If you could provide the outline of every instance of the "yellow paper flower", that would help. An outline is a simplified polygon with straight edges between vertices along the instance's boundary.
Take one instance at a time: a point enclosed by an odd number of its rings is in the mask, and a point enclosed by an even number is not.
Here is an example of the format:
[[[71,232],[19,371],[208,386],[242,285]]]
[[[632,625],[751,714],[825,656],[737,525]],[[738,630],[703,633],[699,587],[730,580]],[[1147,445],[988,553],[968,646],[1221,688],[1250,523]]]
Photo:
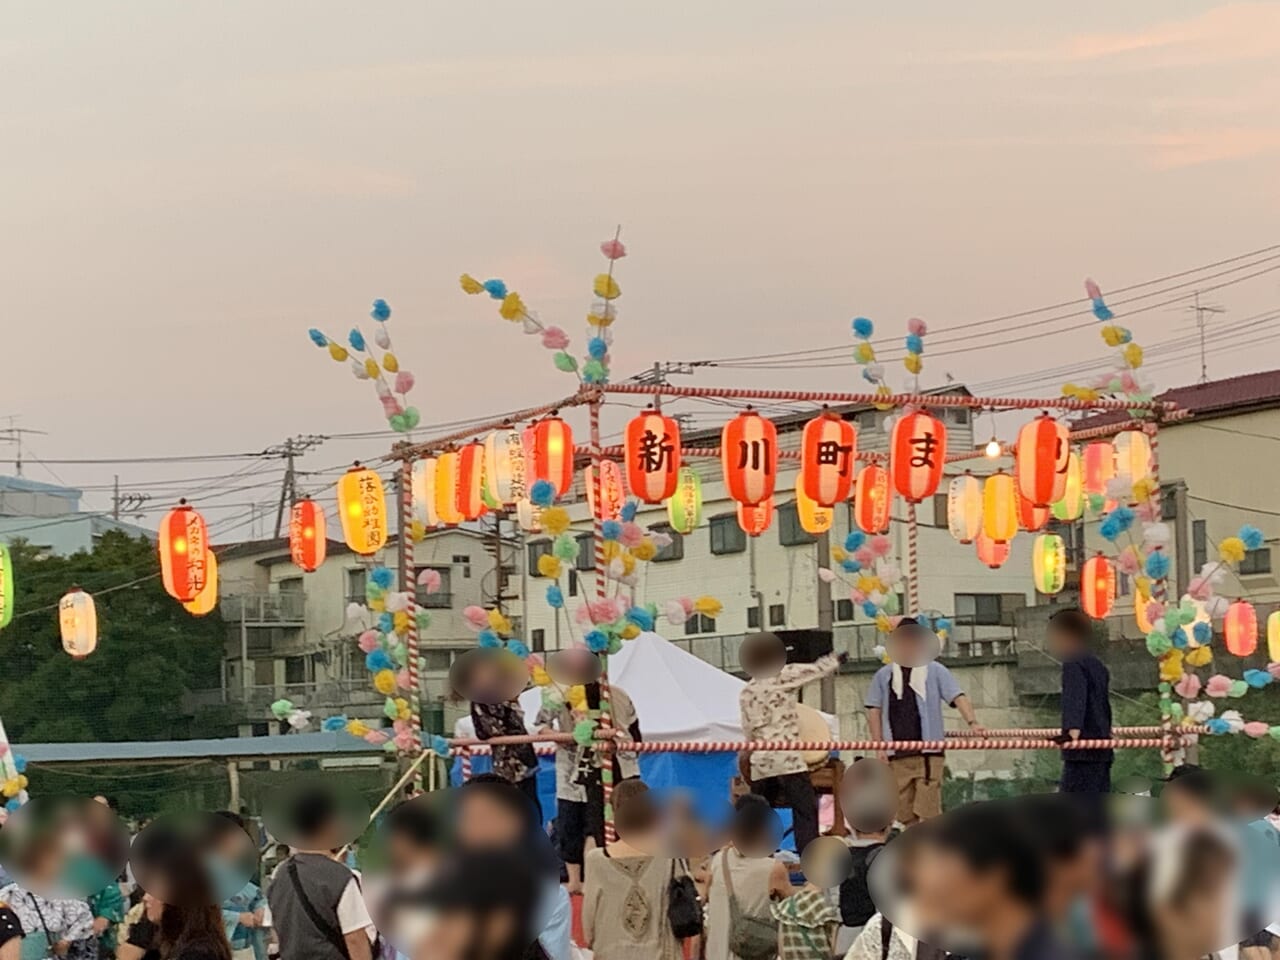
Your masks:
[[[541,524],[544,530],[552,535],[558,535],[567,530],[570,524],[570,518],[568,512],[563,507],[553,506],[543,509],[541,516]]]
[[[1151,582],[1150,578],[1143,576],[1134,577],[1134,585],[1135,591],[1139,599],[1145,602],[1150,600]]]
[[[411,522],[410,531],[410,537],[415,543],[422,542],[425,538],[426,529],[423,523],[417,519]]]
[[[1109,346],[1116,347],[1122,343],[1124,338],[1124,329],[1115,325],[1108,325],[1103,327],[1100,331],[1105,343]]]
[[[1209,664],[1212,658],[1211,646],[1205,645],[1194,648],[1185,653],[1184,658],[1185,664],[1192,667],[1203,667]]]
[[[558,558],[550,554],[543,554],[538,559],[537,564],[537,568],[539,575],[552,579],[559,579],[561,572],[561,563]]]
[[[1141,367],[1143,360],[1143,349],[1136,343],[1131,342],[1123,349],[1123,355],[1126,362],[1130,367],[1135,369]]]
[[[714,597],[705,595],[699,597],[695,600],[693,605],[695,610],[700,613],[712,618],[719,616],[723,609],[722,603]]]
[[[332,358],[336,361],[341,362],[346,360],[349,355],[346,349],[336,342],[330,341],[328,345],[328,350]]]
[[[512,625],[509,619],[497,609],[492,609],[488,611],[488,622],[491,629],[501,636],[505,637],[510,635],[512,631]]]
[[[396,634],[406,634],[410,625],[410,619],[409,614],[405,611],[398,611],[393,614],[393,629]]]
[[[0,793],[7,798],[14,798],[20,791],[17,777],[13,777],[5,781],[0,788]]]
[[[375,689],[381,694],[385,696],[389,696],[395,692],[396,686],[396,675],[391,669],[383,669],[374,674],[373,681]]]
[[[888,617],[883,612],[876,617],[875,623],[878,631],[887,634],[892,632],[892,624]]]
[[[880,384],[877,388],[875,392],[877,396],[886,397],[892,395],[892,390],[885,384]],[[892,403],[877,403],[873,405],[880,411],[887,411],[894,408]]]
[[[1160,680],[1164,682],[1175,683],[1183,677],[1183,662],[1184,658],[1181,650],[1173,648],[1160,658]]]
[[[484,289],[483,284],[468,274],[463,273],[460,278],[460,285],[464,292],[473,295],[481,293]]]
[[[646,538],[630,550],[634,558],[646,562],[653,559],[657,552],[656,546],[651,539]]]
[[[632,553],[624,552],[621,557],[624,575],[630,575],[635,569],[637,559]]]
[[[509,293],[503,300],[499,308],[500,315],[505,319],[514,321],[519,319],[525,314],[526,310],[525,306],[519,294],[513,291]]]
[[[592,326],[601,328],[611,326],[615,318],[612,316],[598,314],[594,312],[590,312],[587,316],[587,323]]]
[[[616,281],[607,274],[600,274],[594,279],[593,290],[596,296],[606,300],[613,300],[620,296],[621,292],[620,288]]]
[[[345,729],[351,735],[358,738],[362,738],[371,730],[362,720],[354,719],[347,722]]]
[[[397,713],[397,719],[406,720],[410,718],[411,712],[408,700],[398,697],[393,700]]]
[[[399,365],[396,356],[390,352],[384,354],[382,363],[383,367],[387,372],[394,373],[399,370]]]
[[[364,362],[365,371],[369,378],[377,378],[380,374],[380,368],[376,360],[368,357]]]
[[[377,597],[372,599],[367,600],[367,606],[370,611],[382,613],[386,609],[384,597]]]
[[[1246,551],[1244,542],[1238,537],[1227,537],[1220,542],[1219,551],[1220,558],[1224,563],[1233,564],[1239,563],[1244,558]]]
[[[921,354],[913,354],[909,353],[903,359],[904,366],[911,374],[919,374],[922,368]]]
[[[879,579],[872,575],[863,573],[859,575],[855,583],[856,589],[865,595],[872,593],[878,588]]]
[[[831,551],[831,555],[833,563],[841,563],[848,557],[846,552],[841,546],[832,546]]]
[[[603,544],[603,555],[606,562],[613,560],[621,554],[623,548],[619,542],[615,541],[605,541]]]
[[[629,640],[639,636],[641,632],[638,626],[629,622],[620,632],[620,635],[623,640]]]
[[[566,697],[566,702],[569,706],[571,710],[580,711],[585,711],[587,707],[587,701],[585,687],[581,685],[574,685],[567,690]]]
[[[543,687],[550,685],[551,679],[545,668],[541,666],[533,666],[530,671],[531,682],[536,686]]]
[[[869,363],[875,360],[874,351],[869,342],[863,341],[857,344],[854,349],[854,359],[860,363]]]
[[[1155,482],[1149,477],[1145,477],[1137,479],[1133,484],[1133,495],[1135,500],[1140,503],[1144,503],[1152,498],[1155,493]]]

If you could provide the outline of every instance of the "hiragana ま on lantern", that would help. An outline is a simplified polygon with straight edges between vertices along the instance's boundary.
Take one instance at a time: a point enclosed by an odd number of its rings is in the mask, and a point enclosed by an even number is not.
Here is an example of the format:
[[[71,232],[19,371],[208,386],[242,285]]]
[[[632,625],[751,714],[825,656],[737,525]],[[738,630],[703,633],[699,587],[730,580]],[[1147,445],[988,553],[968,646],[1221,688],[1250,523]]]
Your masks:
[[[919,503],[936,492],[942,477],[947,448],[947,434],[945,424],[924,412],[915,411],[902,414],[893,425],[890,444],[889,466],[893,489],[911,503]]]
[[[651,410],[647,410],[629,421],[624,431],[624,466],[628,487],[636,497],[647,503],[658,503],[674,495],[681,463],[681,439],[679,426],[674,419]]]
[[[476,520],[487,512],[483,494],[484,449],[482,444],[473,442],[463,445],[457,453],[457,484],[455,490],[455,506],[465,520]]]
[[[202,590],[193,600],[183,604],[184,608],[194,616],[203,616],[212,611],[217,604],[218,598],[218,568],[215,554],[211,550],[208,559],[206,583]]]
[[[305,572],[314,572],[325,560],[327,545],[324,510],[316,501],[304,498],[294,503],[291,507],[289,533],[290,551],[292,561]]]
[[[679,473],[676,491],[667,501],[668,517],[671,527],[677,532],[683,535],[690,535],[701,524],[702,502],[702,489],[701,478],[692,468],[682,467]]]
[[[1041,593],[1051,595],[1060,592],[1065,584],[1066,560],[1065,544],[1061,536],[1054,534],[1041,534],[1035,538],[1032,549],[1033,571],[1033,578],[1036,590]]]
[[[1044,413],[1025,425],[1020,429],[1015,449],[1015,468],[1020,494],[1037,507],[1048,507],[1063,496],[1065,489],[1070,450],[1068,427]]]
[[[983,530],[988,538],[998,543],[1006,543],[1014,538],[1018,530],[1017,491],[1012,475],[1000,471],[986,478],[983,485]]]
[[[59,604],[59,622],[62,644],[65,652],[76,659],[83,659],[96,650],[98,636],[96,610],[93,598],[77,586],[73,586],[68,593],[63,596]]]
[[[600,478],[599,483],[601,502],[599,515],[602,520],[616,520],[620,517],[626,498],[621,469],[615,461],[603,458],[600,462]],[[584,471],[584,483],[589,510],[594,517],[596,514],[596,491],[593,468],[588,465]]]
[[[571,486],[575,451],[572,431],[568,424],[556,416],[550,416],[536,422],[525,434],[527,463],[526,467],[529,477],[529,485],[538,480],[545,480],[551,483],[557,498],[563,496]]]
[[[1079,454],[1072,451],[1069,456],[1063,495],[1051,505],[1052,516],[1061,521],[1074,521],[1082,515],[1084,506],[1082,468]]]
[[[357,463],[339,480],[337,492],[339,510],[345,542],[355,553],[365,556],[373,555],[385,545],[387,537],[387,520],[384,487],[377,473]]]
[[[722,431],[721,454],[725,485],[730,497],[739,503],[750,506],[771,498],[775,489],[778,459],[777,432],[773,423],[749,408],[729,422]]]
[[[967,470],[963,475],[955,477],[948,484],[947,505],[947,521],[949,531],[952,537],[962,544],[971,544],[982,527],[983,494],[981,482]]]
[[[856,472],[857,438],[854,426],[829,410],[825,410],[807,423],[802,434],[800,469],[804,496],[819,506],[828,507],[848,499]]]
[[[892,493],[889,480],[889,472],[884,468],[875,463],[869,464],[859,471],[855,482],[854,511],[856,525],[864,532],[870,534],[882,534],[888,531],[892,501]]]
[[[739,525],[744,532],[753,537],[757,537],[768,529],[772,522],[774,511],[774,505],[772,497],[757,504],[750,506],[741,503],[737,504],[737,517]]]
[[[169,512],[161,522],[158,539],[163,585],[168,594],[183,603],[194,600],[206,584],[209,551],[206,525],[202,516],[182,500],[177,508]]]
[[[1243,600],[1237,600],[1228,606],[1224,619],[1224,637],[1226,646],[1229,652],[1236,656],[1243,657],[1251,656],[1257,648],[1258,630],[1256,611],[1252,604]]]
[[[1007,541],[999,542],[993,540],[987,536],[984,530],[980,530],[974,541],[976,553],[979,560],[992,569],[999,569],[1007,560],[1010,553],[1010,546]]]
[[[1110,560],[1099,552],[1083,564],[1080,576],[1080,585],[1081,607],[1084,613],[1095,619],[1103,619],[1110,613],[1116,596],[1116,571]]]

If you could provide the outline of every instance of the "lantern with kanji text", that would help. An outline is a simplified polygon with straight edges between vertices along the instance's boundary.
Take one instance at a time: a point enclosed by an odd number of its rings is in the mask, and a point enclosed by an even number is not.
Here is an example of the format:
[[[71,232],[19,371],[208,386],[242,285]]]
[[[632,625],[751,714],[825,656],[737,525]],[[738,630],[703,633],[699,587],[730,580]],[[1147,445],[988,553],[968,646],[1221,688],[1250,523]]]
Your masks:
[[[1010,547],[1008,541],[1000,542],[996,541],[987,536],[985,530],[980,530],[974,541],[976,555],[980,561],[992,569],[999,569],[1007,560],[1010,553]]]
[[[800,474],[802,482],[798,487],[810,501],[821,507],[828,507],[848,499],[856,474],[857,433],[853,425],[824,408],[823,413],[808,422],[803,430],[801,447]]]
[[[327,546],[325,518],[323,508],[315,500],[303,499],[294,503],[291,508],[289,532],[290,552],[292,561],[305,572],[314,572],[325,560]]]
[[[647,503],[658,503],[674,495],[681,463],[681,438],[679,426],[674,419],[649,409],[629,421],[624,431],[624,467],[628,486],[633,495]]]
[[[484,501],[483,478],[485,458],[483,444],[473,442],[464,445],[457,451],[457,482],[455,490],[455,507],[465,520],[476,520],[488,511]]]
[[[869,534],[882,534],[888,532],[892,499],[892,492],[889,480],[889,471],[877,464],[871,463],[860,469],[855,481],[854,507],[855,521],[860,530]]]
[[[425,527],[432,528],[439,526],[441,521],[436,508],[436,475],[439,461],[433,455],[414,460],[411,475],[411,501],[415,519]]]
[[[1055,534],[1041,534],[1035,538],[1032,549],[1033,577],[1036,590],[1041,593],[1051,595],[1059,593],[1065,585],[1066,565],[1066,550],[1063,538]]]
[[[1081,607],[1084,613],[1095,619],[1103,619],[1110,613],[1116,597],[1117,580],[1115,568],[1111,561],[1100,552],[1083,563],[1080,576],[1080,587]]]
[[[599,487],[601,507],[598,514],[602,520],[618,520],[626,499],[621,469],[615,461],[603,458],[600,462],[600,474]],[[596,514],[596,488],[593,468],[589,464],[584,471],[584,482],[589,510],[594,517]]]
[[[562,496],[571,488],[575,451],[572,431],[567,423],[554,415],[535,422],[525,434],[526,454],[528,460],[526,466],[529,485],[539,480],[545,480],[551,484],[557,498]]]
[[[168,594],[183,603],[194,600],[206,584],[209,550],[206,524],[202,516],[182,500],[177,508],[167,514],[160,524],[158,540],[163,585]]]
[[[1229,652],[1236,656],[1243,657],[1251,656],[1257,648],[1258,628],[1256,610],[1252,604],[1243,600],[1237,600],[1228,606],[1224,619],[1223,627],[1225,643]]]
[[[721,454],[725,485],[730,497],[739,503],[750,506],[771,498],[775,487],[778,461],[777,434],[774,424],[749,408],[729,422],[722,431]]]
[[[509,427],[505,427],[486,436],[484,443],[484,482],[489,493],[496,502],[503,504],[513,504],[525,491],[525,456],[520,432]]]
[[[700,524],[702,508],[702,485],[700,476],[690,467],[682,467],[679,472],[676,490],[667,501],[668,518],[672,529],[683,535],[691,534]]]
[[[1061,521],[1074,521],[1082,515],[1084,506],[1082,468],[1079,454],[1072,450],[1069,456],[1063,495],[1051,505],[1052,516]]]
[[[955,477],[949,482],[947,497],[947,523],[950,534],[961,544],[971,544],[982,527],[983,494],[981,482],[967,470],[963,475]]]
[[[894,490],[910,502],[919,503],[936,492],[942,477],[947,447],[947,436],[945,424],[925,412],[915,411],[902,414],[893,425],[890,446],[889,467]]]
[[[987,537],[996,542],[1012,541],[1018,530],[1017,490],[1013,477],[1002,470],[985,478],[983,486],[983,528]]]
[[[345,542],[356,554],[370,557],[386,544],[388,525],[384,489],[381,479],[376,472],[356,463],[338,482],[338,505]]]
[[[809,534],[817,536],[830,531],[834,523],[834,508],[822,506],[807,496],[801,476],[797,474],[797,480],[795,490],[797,519],[802,529]]]
[[[96,610],[93,598],[78,586],[72,586],[69,592],[63,596],[59,603],[59,622],[61,638],[64,651],[75,659],[84,659],[96,650],[98,636]]]
[[[185,609],[194,616],[203,616],[209,614],[217,604],[218,596],[218,568],[215,554],[211,550],[208,557],[207,575],[205,586],[194,600],[182,604]]]
[[[434,488],[435,509],[441,523],[451,526],[459,524],[466,518],[458,508],[459,466],[459,456],[457,451],[451,450],[440,454],[437,459]]]
[[[757,504],[749,506],[741,503],[737,504],[737,517],[739,525],[744,532],[753,537],[757,537],[768,529],[772,522],[774,511],[774,505],[772,497]]]
[[[1036,507],[1048,507],[1063,496],[1065,489],[1070,450],[1068,427],[1045,413],[1020,428],[1015,449],[1015,469],[1020,493]]]

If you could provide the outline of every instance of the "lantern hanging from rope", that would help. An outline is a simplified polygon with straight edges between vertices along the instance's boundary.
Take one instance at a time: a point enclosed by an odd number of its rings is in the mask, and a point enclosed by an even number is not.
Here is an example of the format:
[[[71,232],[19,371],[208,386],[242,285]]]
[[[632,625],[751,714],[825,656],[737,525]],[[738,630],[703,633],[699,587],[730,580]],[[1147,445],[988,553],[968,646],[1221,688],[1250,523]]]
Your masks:
[[[314,572],[325,561],[327,545],[324,511],[318,502],[310,499],[303,499],[294,503],[291,508],[289,531],[290,552],[292,561],[305,572]]]
[[[456,526],[466,518],[458,508],[459,456],[457,451],[446,451],[437,458],[434,487],[435,491],[435,509],[441,523],[448,526]]]
[[[1072,450],[1069,456],[1063,495],[1050,506],[1053,517],[1064,522],[1074,521],[1082,515],[1084,506],[1082,468],[1079,454]]]
[[[1115,462],[1115,476],[1131,485],[1148,476],[1151,471],[1152,456],[1150,442],[1146,434],[1140,430],[1127,430],[1118,434],[1114,439]]]
[[[184,609],[195,616],[204,616],[211,612],[217,604],[218,598],[218,567],[215,554],[209,551],[206,582],[204,587],[194,600],[184,603]]]
[[[1116,595],[1116,571],[1110,560],[1100,552],[1086,561],[1082,567],[1080,583],[1081,607],[1084,613],[1095,619],[1104,619],[1111,611]]]
[[[68,593],[63,596],[59,604],[59,621],[61,638],[64,651],[75,659],[84,659],[96,650],[98,636],[96,610],[93,598],[78,586],[73,586]]]
[[[12,564],[12,558],[8,544],[0,543],[0,630],[9,625],[13,617],[15,594],[14,578]]]
[[[982,512],[983,530],[988,538],[998,543],[1006,543],[1012,540],[1018,529],[1017,492],[1013,477],[1002,470],[985,478],[983,485],[983,507]]]
[[[834,509],[822,506],[807,496],[802,474],[798,474],[795,488],[797,519],[802,529],[809,534],[816,536],[830,531],[834,523]]]
[[[463,445],[457,452],[457,483],[455,493],[455,507],[464,519],[470,521],[478,519],[488,511],[484,501],[483,476],[485,457],[483,445],[475,442]]]
[[[1116,476],[1116,458],[1114,445],[1106,441],[1095,441],[1084,446],[1082,459],[1083,473],[1083,490],[1086,495],[1106,495],[1108,482]]]
[[[557,498],[563,496],[571,487],[575,452],[572,431],[567,423],[553,415],[536,422],[525,434],[528,481],[529,485],[538,480],[545,480],[551,483]]]
[[[425,527],[432,528],[439,526],[441,521],[436,508],[436,479],[438,460],[434,455],[418,459],[414,462],[411,475],[411,496],[414,515],[415,519]]]
[[[485,462],[484,471],[485,485],[492,499],[502,504],[512,504],[517,499],[524,487],[525,461],[524,451],[520,432],[507,427],[487,435],[484,442]]]
[[[891,436],[889,467],[893,486],[896,492],[912,503],[919,503],[936,492],[941,481],[947,449],[947,434],[945,426],[941,421],[924,412],[916,411],[902,414],[894,423]]]
[[[848,499],[856,473],[857,433],[853,425],[825,408],[821,414],[808,422],[804,427],[801,446],[800,475],[803,479],[803,493],[810,501],[821,507],[828,507]]]
[[[722,431],[721,454],[725,485],[730,497],[741,504],[751,506],[771,498],[775,489],[778,459],[777,434],[773,423],[749,408],[729,422]]]
[[[955,477],[949,482],[947,497],[947,522],[949,531],[952,537],[962,544],[971,544],[982,528],[983,502],[982,483],[967,470],[963,475]]]
[[[1051,512],[1049,507],[1042,507],[1034,505],[1031,501],[1024,497],[1019,489],[1017,493],[1018,521],[1021,529],[1030,532],[1036,532],[1042,530],[1048,522]]]
[[[681,462],[681,439],[679,426],[675,420],[649,409],[628,421],[624,434],[624,464],[628,487],[633,495],[647,503],[658,503],[669,498],[675,493]]]
[[[526,496],[515,503],[517,522],[521,529],[528,533],[542,533],[541,520],[542,509],[534,504]]]
[[[387,518],[384,488],[380,476],[375,472],[357,463],[338,481],[338,504],[345,543],[356,553],[363,556],[370,556],[382,548],[387,541]]]
[[[892,499],[888,470],[877,464],[871,463],[862,468],[857,475],[855,483],[854,510],[856,525],[864,532],[870,534],[883,534],[888,532]]]
[[[690,467],[682,467],[679,472],[676,490],[667,502],[668,519],[672,528],[677,532],[683,535],[691,534],[701,523],[702,504],[702,485],[700,476]]]
[[[1257,648],[1258,630],[1256,611],[1252,604],[1243,600],[1237,600],[1229,605],[1225,615],[1223,628],[1226,647],[1234,656],[1245,657],[1251,656]]]
[[[1061,536],[1054,534],[1041,534],[1035,538],[1032,551],[1033,569],[1033,577],[1036,589],[1040,593],[1051,595],[1059,593],[1065,585],[1066,561],[1064,540]]]
[[[1065,489],[1070,450],[1068,427],[1045,413],[1026,424],[1020,429],[1015,447],[1015,469],[1020,493],[1036,507],[1047,507],[1062,497]]]
[[[603,458],[600,462],[600,478],[599,485],[601,496],[601,506],[599,515],[602,520],[618,520],[626,500],[621,468],[615,461]],[[584,483],[589,510],[594,517],[596,512],[594,472],[590,465],[584,469]]]
[[[161,522],[158,539],[163,584],[167,594],[184,603],[194,600],[206,584],[209,551],[206,525],[203,517],[182,499],[179,506],[168,513]]]
[[[980,529],[974,541],[977,558],[991,569],[998,569],[1006,562],[1010,554],[1010,546],[1007,541],[1003,542],[994,541],[986,535],[985,531]]]
[[[768,529],[772,522],[774,511],[774,505],[772,497],[757,504],[749,506],[741,503],[737,504],[737,517],[739,525],[743,531],[752,537],[757,537]]]
[[[1268,654],[1269,661],[1273,663],[1280,662],[1280,609],[1269,614],[1267,621],[1267,632]]]

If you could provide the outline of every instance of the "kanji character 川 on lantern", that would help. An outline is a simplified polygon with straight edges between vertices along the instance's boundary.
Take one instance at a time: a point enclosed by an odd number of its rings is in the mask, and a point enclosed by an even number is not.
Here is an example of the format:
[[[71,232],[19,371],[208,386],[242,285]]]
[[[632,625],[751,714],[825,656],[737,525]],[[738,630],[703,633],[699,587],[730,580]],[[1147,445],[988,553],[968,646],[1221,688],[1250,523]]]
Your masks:
[[[1015,450],[1016,474],[1020,493],[1036,507],[1047,507],[1061,498],[1065,490],[1070,450],[1068,427],[1045,413],[1020,428]]]
[[[1007,542],[1013,539],[1018,530],[1017,492],[1013,477],[1002,470],[987,477],[983,485],[983,530],[988,538],[998,543]]]
[[[768,529],[772,522],[774,511],[774,504],[772,498],[750,506],[741,503],[737,504],[737,517],[739,525],[744,532],[753,537],[757,537]]]
[[[158,539],[163,585],[169,595],[184,603],[195,599],[206,584],[209,551],[205,521],[201,515],[182,500],[177,508],[169,512],[161,522]]]
[[[701,523],[702,501],[702,486],[701,479],[691,467],[682,467],[679,472],[676,490],[667,501],[668,518],[672,528],[683,536],[693,532]]]
[[[1257,648],[1258,630],[1256,611],[1252,604],[1243,600],[1237,600],[1228,606],[1224,619],[1223,627],[1225,643],[1229,652],[1240,657],[1247,657],[1253,654]]]
[[[730,497],[740,503],[750,506],[771,498],[775,489],[778,459],[776,425],[749,408],[729,422],[722,431],[721,454],[725,485]]]
[[[964,545],[971,543],[982,528],[983,495],[981,482],[967,470],[963,475],[953,478],[948,485],[947,504],[947,524],[951,536]]]
[[[460,523],[466,518],[458,508],[459,458],[457,451],[446,451],[437,458],[435,474],[435,510],[441,523],[452,526]]]
[[[439,526],[441,521],[436,508],[436,477],[438,462],[437,457],[429,456],[414,461],[411,473],[411,499],[415,519],[426,527],[431,528]]]
[[[806,423],[802,435],[800,473],[804,495],[817,506],[828,507],[848,499],[855,478],[857,446],[854,425],[825,409],[822,414]]]
[[[651,410],[647,410],[628,422],[624,432],[624,465],[628,487],[635,496],[647,503],[658,503],[674,495],[681,463],[681,439],[679,427],[674,419]]]
[[[917,411],[902,414],[893,425],[890,446],[889,467],[893,486],[896,492],[912,503],[919,503],[935,493],[941,481],[947,449],[947,431],[942,422],[926,413]]]
[[[869,534],[882,534],[888,531],[889,526],[892,497],[888,471],[877,464],[868,464],[857,475],[855,482],[855,492],[854,503],[855,521],[859,529]]]
[[[545,480],[551,483],[557,498],[563,496],[571,486],[575,451],[572,432],[568,424],[556,416],[549,416],[533,424],[525,436],[527,461],[526,468],[530,485],[538,480]]]
[[[615,461],[603,458],[600,462],[600,478],[599,485],[601,500],[599,515],[602,520],[618,520],[626,499],[621,469]],[[594,480],[594,472],[592,466],[586,466],[584,473],[584,482],[589,510],[596,516],[596,488]]]
[[[383,547],[387,539],[387,519],[384,488],[381,479],[375,471],[366,468],[357,463],[339,480],[337,493],[339,510],[345,542],[356,553],[365,556],[372,555]]]
[[[1029,532],[1035,532],[1043,529],[1048,522],[1051,513],[1050,508],[1037,506],[1017,491],[1018,520],[1020,528]]]
[[[485,484],[493,499],[502,504],[511,504],[525,494],[525,455],[520,433],[514,429],[506,428],[489,434],[484,441],[485,457]]]
[[[1151,448],[1149,439],[1145,433],[1140,430],[1129,430],[1118,433],[1114,440],[1115,462],[1115,476],[1132,484],[1148,476],[1151,470]]]
[[[484,449],[482,444],[473,442],[463,445],[457,453],[457,484],[455,490],[455,507],[465,520],[476,520],[487,512],[483,494]]]
[[[1061,521],[1074,521],[1082,515],[1084,506],[1082,468],[1079,454],[1072,451],[1069,456],[1063,495],[1051,505],[1052,516]]]
[[[303,499],[294,503],[291,508],[289,532],[290,552],[292,561],[305,572],[314,572],[325,560],[327,544],[324,512],[320,504],[310,499]]]
[[[1268,659],[1273,663],[1280,662],[1280,609],[1269,614],[1267,622]]]
[[[821,506],[807,495],[802,480],[802,475],[798,474],[795,488],[797,519],[802,529],[812,535],[819,535],[830,531],[834,523],[834,510],[830,507]]]
[[[1081,607],[1084,613],[1095,619],[1103,619],[1110,613],[1116,596],[1116,572],[1111,560],[1099,553],[1085,561],[1082,568],[1080,583]]]
[[[0,543],[0,630],[7,626],[12,621],[14,605],[14,582],[11,553],[7,544]]]
[[[1116,459],[1114,446],[1108,441],[1097,441],[1086,444],[1083,451],[1083,492],[1090,495],[1106,495],[1108,482],[1116,476]]]
[[[183,604],[184,608],[194,616],[203,616],[212,611],[217,604],[218,596],[218,568],[215,554],[211,550],[208,557],[207,574],[205,585],[195,599]]]
[[[976,553],[979,560],[992,569],[999,569],[1007,560],[1010,553],[1010,547],[1007,541],[1001,542],[995,541],[986,535],[985,530],[980,530],[974,541]]]
[[[73,586],[68,593],[63,596],[59,604],[59,621],[62,644],[65,652],[76,659],[83,659],[95,651],[97,643],[97,621],[95,604],[92,597],[77,586]]]
[[[1060,592],[1065,585],[1066,555],[1064,540],[1061,536],[1054,534],[1041,534],[1035,538],[1032,551],[1034,585],[1038,592],[1051,595]]]

